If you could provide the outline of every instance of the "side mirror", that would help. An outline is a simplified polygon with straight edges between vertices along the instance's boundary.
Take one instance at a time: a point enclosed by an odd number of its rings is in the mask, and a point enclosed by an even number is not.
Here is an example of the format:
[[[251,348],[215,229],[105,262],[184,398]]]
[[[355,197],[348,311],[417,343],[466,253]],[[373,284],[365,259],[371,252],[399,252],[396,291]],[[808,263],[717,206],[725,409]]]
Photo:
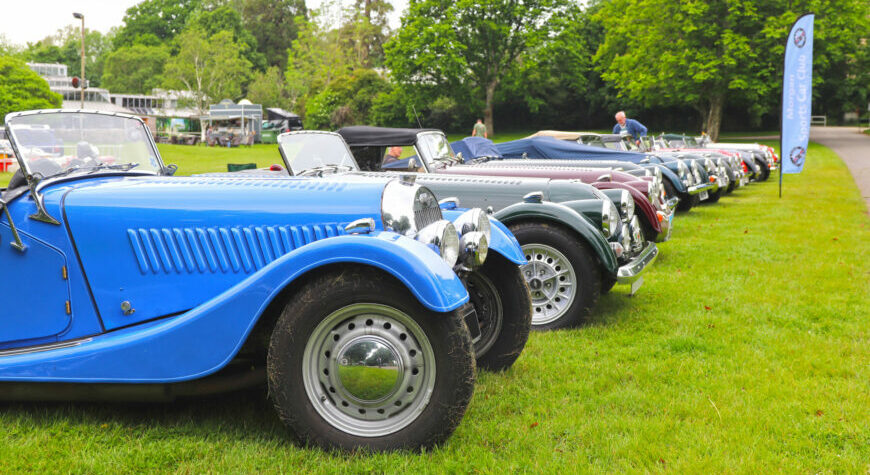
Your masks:
[[[9,243],[11,246],[20,252],[25,253],[26,247],[21,240],[16,227],[8,210],[7,204],[5,200],[0,199],[0,208],[4,213],[10,226],[13,237],[13,241]]]
[[[459,163],[464,163],[464,157],[461,151],[456,154],[456,158]]]
[[[164,167],[164,175],[169,176],[174,176],[178,169],[178,166],[174,164],[169,164]]]
[[[648,164],[650,163],[650,159],[648,158],[644,158],[638,163],[643,164]]]
[[[408,162],[408,170],[416,170],[418,167],[419,166],[416,159],[414,158],[410,158]]]

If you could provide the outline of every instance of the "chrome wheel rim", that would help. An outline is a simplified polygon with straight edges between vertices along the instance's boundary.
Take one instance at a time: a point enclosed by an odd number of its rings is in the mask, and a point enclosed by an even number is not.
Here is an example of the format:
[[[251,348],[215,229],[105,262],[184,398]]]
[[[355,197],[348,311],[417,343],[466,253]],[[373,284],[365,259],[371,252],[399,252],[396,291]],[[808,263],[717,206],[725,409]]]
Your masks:
[[[503,325],[504,313],[500,294],[489,278],[479,272],[471,272],[466,279],[466,284],[472,304],[476,311],[481,332],[481,336],[474,346],[475,356],[479,358],[487,352],[494,344],[500,334]]]
[[[532,325],[543,325],[551,323],[559,319],[568,311],[576,296],[577,279],[573,268],[566,256],[554,248],[543,244],[530,244],[521,246],[528,263],[522,267],[523,275],[530,287],[533,307]]]
[[[316,327],[305,347],[302,368],[305,391],[316,411],[332,426],[351,435],[365,437],[378,437],[396,432],[412,423],[429,404],[435,384],[436,368],[433,348],[422,329],[410,316],[395,308],[379,304],[364,303],[347,306],[330,314]]]

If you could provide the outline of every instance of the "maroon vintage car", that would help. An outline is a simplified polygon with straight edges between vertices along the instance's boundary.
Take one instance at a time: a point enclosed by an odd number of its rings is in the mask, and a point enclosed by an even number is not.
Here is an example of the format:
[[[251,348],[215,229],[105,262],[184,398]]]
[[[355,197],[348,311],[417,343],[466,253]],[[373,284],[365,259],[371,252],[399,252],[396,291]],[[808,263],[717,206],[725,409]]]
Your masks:
[[[505,176],[578,180],[603,190],[610,189],[624,189],[631,193],[638,216],[646,219],[641,219],[641,225],[647,240],[659,242],[669,239],[674,212],[664,202],[661,183],[656,181],[654,177],[639,177],[619,171],[575,167],[531,166],[519,166],[505,165],[497,161],[469,164],[438,168],[433,171],[438,173],[466,175]]]

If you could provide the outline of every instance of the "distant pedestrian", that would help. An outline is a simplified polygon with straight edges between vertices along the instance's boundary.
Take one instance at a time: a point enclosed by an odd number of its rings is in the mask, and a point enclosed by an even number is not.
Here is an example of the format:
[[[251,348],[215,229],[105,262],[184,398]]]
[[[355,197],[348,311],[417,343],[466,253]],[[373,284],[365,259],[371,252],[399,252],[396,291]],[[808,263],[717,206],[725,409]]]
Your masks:
[[[388,149],[388,153],[386,154],[382,163],[385,165],[391,163],[398,161],[401,156],[402,152],[402,147],[398,146],[393,146]]]
[[[635,139],[636,143],[640,142],[640,137],[646,136],[647,132],[647,128],[637,120],[626,118],[624,111],[620,111],[615,114],[615,118],[617,122],[613,129],[613,134],[629,135]]]
[[[474,124],[472,132],[472,136],[488,138],[488,135],[486,127],[483,122],[482,119],[478,118],[476,123]]]
[[[247,141],[246,146],[247,144],[249,148],[254,144],[255,134],[255,133],[252,129],[248,131],[247,137]]]

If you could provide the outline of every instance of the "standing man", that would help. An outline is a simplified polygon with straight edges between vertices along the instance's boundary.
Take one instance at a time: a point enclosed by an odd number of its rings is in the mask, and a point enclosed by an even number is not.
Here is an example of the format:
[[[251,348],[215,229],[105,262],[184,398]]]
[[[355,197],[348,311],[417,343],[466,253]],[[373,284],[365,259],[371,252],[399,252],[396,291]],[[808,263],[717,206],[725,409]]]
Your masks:
[[[488,133],[487,135],[486,127],[483,123],[482,119],[478,118],[476,122],[473,127],[472,134],[470,135],[479,137],[488,138]]]
[[[624,111],[620,111],[615,114],[615,118],[617,122],[613,129],[613,134],[628,135],[633,137],[639,145],[639,137],[646,136],[647,132],[647,128],[637,120],[626,118]]]

